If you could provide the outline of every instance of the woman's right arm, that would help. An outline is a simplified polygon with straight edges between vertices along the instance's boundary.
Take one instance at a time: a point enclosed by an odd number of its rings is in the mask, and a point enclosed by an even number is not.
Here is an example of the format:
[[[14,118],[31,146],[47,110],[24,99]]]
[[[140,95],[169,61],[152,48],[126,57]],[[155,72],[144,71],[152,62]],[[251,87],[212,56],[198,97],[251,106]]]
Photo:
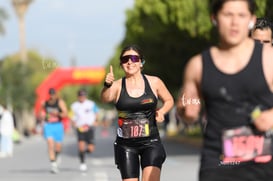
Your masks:
[[[113,81],[115,80],[112,66],[110,66],[110,70],[106,75],[104,83],[104,86],[101,92],[101,98],[102,102],[107,103],[115,101],[117,98],[117,94],[119,86],[118,87],[119,82],[118,84],[119,81]]]
[[[118,84],[117,81],[114,81],[110,87],[108,87],[104,86],[101,92],[101,98],[102,102],[106,103],[113,102],[117,99],[118,86],[116,85]]]

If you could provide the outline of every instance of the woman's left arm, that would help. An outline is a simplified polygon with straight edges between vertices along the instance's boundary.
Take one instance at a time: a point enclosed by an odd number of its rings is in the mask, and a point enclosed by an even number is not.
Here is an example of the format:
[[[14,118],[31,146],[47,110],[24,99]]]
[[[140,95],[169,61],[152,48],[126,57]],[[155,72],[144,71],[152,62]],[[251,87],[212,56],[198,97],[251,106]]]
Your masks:
[[[158,98],[162,101],[162,106],[157,110],[156,115],[156,120],[159,122],[163,122],[164,120],[164,115],[170,111],[174,104],[174,101],[172,96],[162,80],[158,78],[155,78],[155,81],[153,85],[156,87],[156,90]]]

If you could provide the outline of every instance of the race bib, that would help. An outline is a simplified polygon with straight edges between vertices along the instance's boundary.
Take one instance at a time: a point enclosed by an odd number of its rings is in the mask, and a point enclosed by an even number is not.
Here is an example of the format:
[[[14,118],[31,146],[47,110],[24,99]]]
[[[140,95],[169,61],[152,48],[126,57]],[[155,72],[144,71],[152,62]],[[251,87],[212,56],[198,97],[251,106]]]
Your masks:
[[[265,137],[264,134],[255,134],[251,128],[247,126],[243,126],[235,129],[231,129],[227,130],[224,131],[222,136],[223,146],[223,163],[237,162],[243,162],[253,160],[257,162],[266,162],[271,160],[271,138],[269,137]]]
[[[88,131],[90,127],[88,125],[84,125],[78,128],[79,132],[87,132]]]
[[[117,131],[118,136],[124,138],[135,138],[146,137],[150,135],[149,122],[149,120],[147,119],[127,120],[129,119],[119,119],[119,127]]]
[[[54,116],[50,116],[49,118],[48,116],[47,122],[51,123],[56,122],[60,121],[59,120],[59,117]]]
[[[55,108],[47,108],[47,111],[46,116],[47,122],[51,122],[50,123],[54,122],[58,122],[60,119],[58,115],[59,111]]]

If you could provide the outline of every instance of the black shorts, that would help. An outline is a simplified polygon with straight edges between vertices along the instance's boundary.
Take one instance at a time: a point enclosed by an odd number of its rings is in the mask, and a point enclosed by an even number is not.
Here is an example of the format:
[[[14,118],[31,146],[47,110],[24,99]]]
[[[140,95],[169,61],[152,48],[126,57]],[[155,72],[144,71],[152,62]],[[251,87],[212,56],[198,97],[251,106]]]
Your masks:
[[[233,166],[220,166],[216,168],[205,168],[200,170],[199,175],[199,181],[268,181],[272,179],[273,177],[273,161],[266,163],[254,163],[256,162],[243,163]]]
[[[156,138],[154,139],[143,140],[135,142],[134,141],[130,142],[129,140],[125,142],[117,140],[114,144],[115,158],[115,162],[117,166],[120,171],[122,179],[135,178],[139,178],[140,170],[140,165],[142,169],[148,166],[153,166],[157,167],[161,170],[162,165],[166,158],[166,153],[163,145],[160,140],[160,138]]]
[[[84,141],[88,144],[94,144],[94,135],[95,129],[94,127],[90,127],[86,132],[80,132],[78,128],[77,131],[78,142],[79,141]]]

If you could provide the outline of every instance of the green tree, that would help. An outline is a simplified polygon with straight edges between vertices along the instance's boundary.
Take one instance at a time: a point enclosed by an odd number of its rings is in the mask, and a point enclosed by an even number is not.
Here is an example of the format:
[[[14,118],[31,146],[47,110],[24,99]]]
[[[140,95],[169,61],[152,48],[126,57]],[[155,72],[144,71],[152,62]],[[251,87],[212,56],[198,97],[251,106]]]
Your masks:
[[[179,0],[174,0],[170,1],[166,0],[136,0],[133,9],[127,11],[126,31],[126,35],[119,48],[132,43],[137,44],[143,49],[146,61],[143,72],[159,76],[162,78],[173,94],[176,94],[178,87],[181,83],[181,72],[185,63],[188,58],[208,44],[212,28],[209,17],[209,13],[207,10],[208,5],[207,1]],[[110,62],[110,64],[118,65],[118,54],[115,54],[114,58]]]
[[[0,92],[0,96],[1,104],[6,104],[13,109],[16,116],[18,125],[19,131],[24,131],[22,130],[28,129],[29,125],[34,124],[33,109],[36,96],[35,91],[36,88],[40,83],[49,73],[53,69],[45,69],[43,66],[43,61],[56,61],[48,58],[44,58],[34,51],[30,51],[28,54],[29,60],[27,63],[23,63],[20,58],[18,54],[8,56],[3,59],[0,63],[0,73],[1,81]]]
[[[118,47],[115,54],[110,62],[114,67],[116,78],[122,76],[122,72],[119,68],[119,61],[118,59],[121,48],[122,47],[128,44],[138,44],[144,51],[146,62],[144,69],[144,73],[156,75],[162,78],[174,96],[176,96],[181,84],[182,78],[182,73],[185,65],[190,57],[204,49],[216,41],[217,36],[216,32],[211,23],[210,17],[209,4],[210,0],[206,0],[202,1],[198,0],[135,0],[134,8],[127,10],[126,31],[125,37]],[[258,5],[257,16],[263,16],[269,7],[266,3],[272,2],[268,0],[261,0],[256,2]]]
[[[28,54],[29,58],[29,62],[25,64],[21,62],[18,54],[14,55],[8,56],[1,62],[1,70],[0,75],[2,79],[2,87],[1,85],[2,90],[0,95],[2,100],[7,100],[12,102],[5,102],[7,103],[11,103],[14,109],[19,110],[26,106],[26,108],[31,109],[34,103],[35,97],[35,89],[38,85],[52,70],[48,69],[44,69],[43,65],[43,61],[48,61],[48,59],[43,58],[37,53],[31,50]]]

